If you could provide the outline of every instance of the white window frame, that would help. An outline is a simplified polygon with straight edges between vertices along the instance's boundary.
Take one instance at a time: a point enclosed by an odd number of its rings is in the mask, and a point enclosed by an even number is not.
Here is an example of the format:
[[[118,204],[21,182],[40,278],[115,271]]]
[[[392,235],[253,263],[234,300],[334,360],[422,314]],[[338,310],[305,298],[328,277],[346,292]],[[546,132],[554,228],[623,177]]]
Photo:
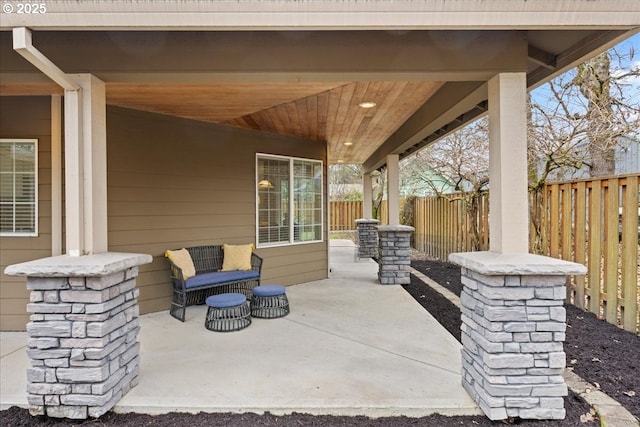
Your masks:
[[[34,232],[15,232],[15,216],[13,220],[13,224],[14,232],[0,232],[0,236],[5,237],[34,237],[38,236],[39,228],[39,198],[38,167],[39,162],[38,155],[38,139],[3,138],[0,138],[0,142],[7,143],[33,143],[34,147],[34,195]],[[14,186],[13,195],[14,197],[13,206],[16,206],[15,195],[15,179],[14,180]],[[15,177],[15,167],[11,174]],[[0,171],[0,173],[5,173],[4,171]],[[15,164],[15,156],[13,160]]]
[[[256,235],[255,239],[257,248],[277,247],[308,244],[320,243],[324,241],[325,209],[324,204],[324,174],[325,174],[323,161],[315,159],[260,153],[256,153],[255,166],[255,216],[256,224],[255,229]],[[258,175],[259,170],[258,163],[259,159],[266,159],[287,160],[289,163],[289,189],[288,193],[289,199],[289,242],[282,241],[270,243],[260,243],[259,240],[260,227],[259,216],[260,203],[259,198],[259,188],[258,186],[260,178]],[[320,196],[321,221],[320,224],[320,239],[316,240],[300,241],[295,241],[293,215],[294,217],[294,163],[296,160],[320,164],[321,169]]]

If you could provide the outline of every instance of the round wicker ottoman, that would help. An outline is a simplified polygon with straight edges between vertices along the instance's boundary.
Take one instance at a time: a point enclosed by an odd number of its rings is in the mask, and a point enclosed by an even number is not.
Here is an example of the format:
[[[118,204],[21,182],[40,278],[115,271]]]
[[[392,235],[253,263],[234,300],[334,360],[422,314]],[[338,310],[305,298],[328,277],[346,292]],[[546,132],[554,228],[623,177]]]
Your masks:
[[[245,328],[251,324],[251,315],[249,305],[247,301],[246,296],[240,293],[227,293],[223,294],[210,296],[205,300],[208,307],[205,322],[205,327],[210,330],[221,332],[237,331]]]
[[[251,301],[251,316],[259,318],[277,318],[286,316],[290,312],[288,299],[285,291],[285,287],[280,285],[263,285],[253,288],[253,295]]]

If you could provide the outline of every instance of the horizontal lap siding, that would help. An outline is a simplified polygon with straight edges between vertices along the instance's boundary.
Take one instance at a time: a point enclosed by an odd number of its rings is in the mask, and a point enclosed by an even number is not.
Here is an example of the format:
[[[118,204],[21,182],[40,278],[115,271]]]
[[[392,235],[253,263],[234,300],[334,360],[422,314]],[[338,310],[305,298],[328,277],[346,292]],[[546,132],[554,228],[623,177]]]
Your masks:
[[[165,250],[189,246],[226,243],[233,244],[255,243],[255,156],[257,152],[326,160],[326,150],[324,144],[302,139],[286,138],[275,135],[111,107],[108,111],[108,173],[109,251],[149,253],[153,256],[153,262],[140,267],[138,279],[141,313],[168,310],[171,294],[168,265],[163,256]],[[326,243],[258,249],[258,253],[264,258],[262,282],[288,285],[326,278],[328,266]]]
[[[51,133],[50,110],[51,101],[49,97],[4,97],[0,98],[0,138],[38,139],[38,229],[39,235],[35,237],[0,237],[0,331],[24,330],[29,318],[25,308],[29,300],[29,293],[26,288],[26,278],[3,275],[4,269],[9,265],[51,256]]]

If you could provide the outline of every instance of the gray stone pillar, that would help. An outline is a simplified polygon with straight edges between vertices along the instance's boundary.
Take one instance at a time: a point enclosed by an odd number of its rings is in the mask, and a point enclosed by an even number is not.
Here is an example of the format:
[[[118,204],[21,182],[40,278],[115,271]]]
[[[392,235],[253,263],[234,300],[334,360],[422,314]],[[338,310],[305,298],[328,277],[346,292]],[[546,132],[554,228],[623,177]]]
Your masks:
[[[410,250],[411,234],[415,231],[414,227],[401,225],[386,225],[377,227],[379,243],[379,256],[378,261],[379,267],[379,271],[378,275],[380,283],[384,285],[391,284],[397,284],[401,285],[410,283],[410,271],[411,267]]]
[[[377,227],[380,221],[376,219],[356,219],[356,228],[358,243],[358,258],[372,258],[378,256],[378,234]]]
[[[112,408],[129,389],[137,384],[139,368],[139,343],[137,339],[139,328],[139,308],[137,301],[139,291],[136,287],[137,266],[151,262],[151,256],[138,254],[105,253],[76,257],[66,255],[43,259],[7,267],[5,274],[27,276],[27,287],[31,292],[27,309],[32,315],[27,327],[27,352],[32,366],[27,371],[27,396],[31,414],[62,418],[83,419],[100,416]]]
[[[564,397],[568,394],[562,375],[567,362],[563,347],[566,328],[566,313],[563,305],[566,294],[565,285],[567,274],[586,274],[586,268],[579,264],[531,254],[502,254],[489,252],[451,254],[448,260],[462,266],[463,291],[461,295],[462,313],[462,384],[490,419],[495,420],[517,417],[528,419],[565,419]]]

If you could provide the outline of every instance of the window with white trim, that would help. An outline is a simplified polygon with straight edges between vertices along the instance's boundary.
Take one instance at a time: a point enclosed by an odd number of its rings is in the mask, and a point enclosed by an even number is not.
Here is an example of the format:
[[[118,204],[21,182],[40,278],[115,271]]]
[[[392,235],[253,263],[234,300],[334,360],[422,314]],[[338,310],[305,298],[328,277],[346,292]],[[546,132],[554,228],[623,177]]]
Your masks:
[[[37,225],[37,139],[0,139],[0,236],[36,236],[38,231]]]
[[[323,195],[322,191],[323,169],[321,161],[270,155],[258,154],[256,164],[257,200],[257,246],[261,247],[322,241],[323,231]]]

